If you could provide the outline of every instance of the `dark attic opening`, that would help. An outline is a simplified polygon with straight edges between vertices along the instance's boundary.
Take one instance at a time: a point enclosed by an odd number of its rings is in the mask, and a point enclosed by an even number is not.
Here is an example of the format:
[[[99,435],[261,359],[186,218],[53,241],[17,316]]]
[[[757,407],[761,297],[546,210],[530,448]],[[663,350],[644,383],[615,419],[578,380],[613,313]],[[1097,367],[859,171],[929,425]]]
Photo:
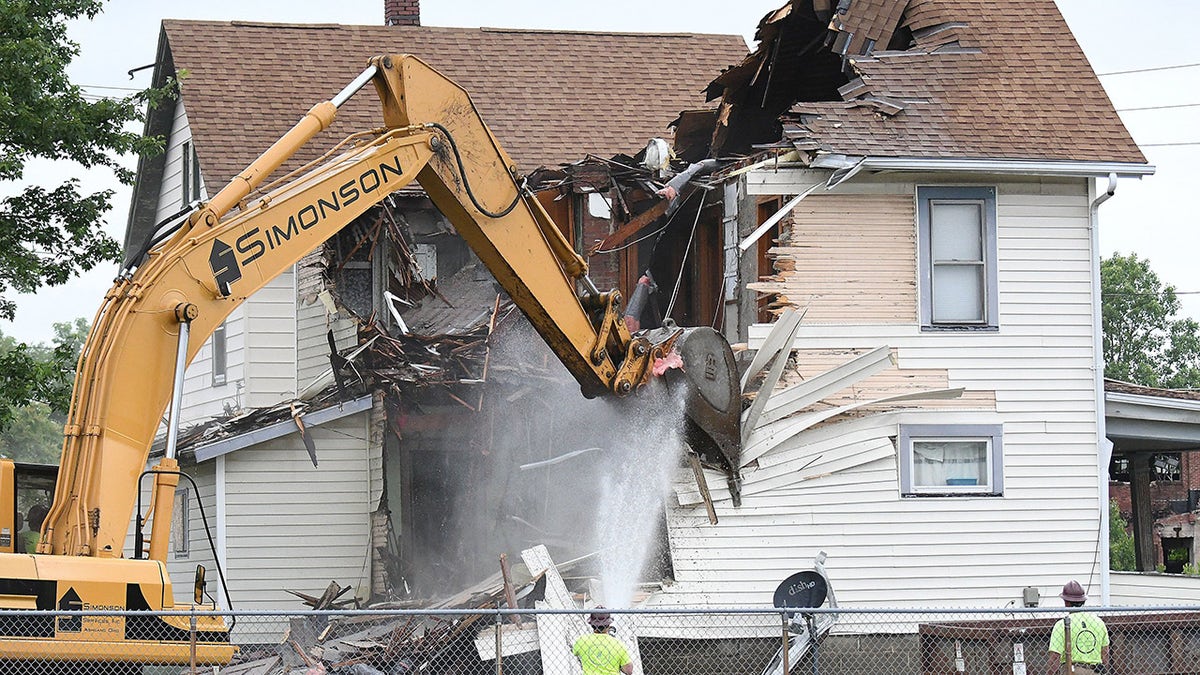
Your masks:
[[[748,155],[778,142],[783,134],[780,118],[797,104],[848,100],[847,91],[859,77],[852,63],[857,58],[868,58],[877,53],[910,50],[915,39],[904,15],[910,0],[796,0],[764,17],[754,35],[759,47],[740,64],[726,70],[708,86],[708,100],[721,100],[718,111],[686,111],[676,122],[676,142],[680,156],[692,162],[702,157]],[[711,134],[702,133],[707,126]]]

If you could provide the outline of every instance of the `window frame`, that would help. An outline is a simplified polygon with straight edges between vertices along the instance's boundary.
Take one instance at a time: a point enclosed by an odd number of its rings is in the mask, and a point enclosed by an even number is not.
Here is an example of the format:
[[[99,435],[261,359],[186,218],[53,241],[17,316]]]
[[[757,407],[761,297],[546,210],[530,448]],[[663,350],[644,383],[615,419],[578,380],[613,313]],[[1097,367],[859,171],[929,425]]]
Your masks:
[[[919,309],[922,331],[999,331],[999,314],[997,260],[996,188],[991,186],[917,186],[918,237]],[[984,296],[981,300],[984,316],[981,321],[949,321],[937,322],[933,320],[934,291],[933,286],[933,271],[938,262],[932,260],[931,207],[936,202],[980,204],[983,217],[981,232],[983,246],[981,263],[984,268],[982,292]]]
[[[1002,497],[1004,492],[1003,475],[1004,471],[1003,428],[1002,424],[900,424],[897,440],[900,492],[902,497]],[[917,486],[913,485],[914,463],[913,440],[922,441],[954,441],[985,440],[989,442],[990,485],[968,486]]]
[[[190,555],[190,520],[191,490],[187,487],[177,488],[175,495],[174,515],[178,520],[178,527],[172,522],[170,548],[173,559],[187,559]]]
[[[185,208],[192,201],[192,197],[190,193],[191,187],[191,174],[192,170],[191,157],[191,145],[190,141],[182,141],[180,158],[181,166],[181,198],[182,204]]]
[[[186,207],[190,204],[201,199],[201,186],[198,157],[191,139],[181,142],[181,190],[182,206]]]
[[[214,331],[211,337],[211,386],[216,387],[223,386],[228,383],[228,346],[226,322],[221,322]]]

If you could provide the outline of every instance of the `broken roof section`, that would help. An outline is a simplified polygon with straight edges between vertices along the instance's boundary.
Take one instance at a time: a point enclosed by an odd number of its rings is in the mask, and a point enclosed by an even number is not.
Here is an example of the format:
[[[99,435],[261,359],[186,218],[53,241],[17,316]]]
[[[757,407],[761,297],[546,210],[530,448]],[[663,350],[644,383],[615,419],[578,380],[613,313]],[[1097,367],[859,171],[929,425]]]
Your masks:
[[[793,0],[760,22],[757,50],[709,84],[709,99],[722,99],[708,154],[744,154],[772,145],[801,151],[803,161],[812,161],[821,155],[1105,162],[1146,164],[1145,158],[1128,133],[1053,1],[1027,0],[1012,5],[956,0]]]

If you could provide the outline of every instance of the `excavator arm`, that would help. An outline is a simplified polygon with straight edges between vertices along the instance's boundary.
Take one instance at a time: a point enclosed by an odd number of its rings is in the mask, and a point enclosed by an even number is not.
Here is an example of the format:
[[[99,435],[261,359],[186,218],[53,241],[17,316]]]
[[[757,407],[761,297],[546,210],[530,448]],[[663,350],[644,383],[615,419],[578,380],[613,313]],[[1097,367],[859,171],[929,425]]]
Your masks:
[[[36,552],[80,561],[51,573],[29,573],[29,556],[0,555],[0,578],[35,578],[58,584],[57,598],[68,584],[84,603],[111,606],[119,591],[82,580],[97,578],[86,559],[107,558],[118,564],[155,563],[163,572],[178,468],[174,453],[184,369],[211,333],[248,297],[394,191],[417,180],[575,378],[586,396],[630,394],[649,381],[652,363],[678,347],[696,380],[695,408],[716,411],[690,425],[729,458],[735,450],[741,408],[730,347],[710,329],[673,329],[631,335],[621,316],[621,299],[618,291],[599,292],[588,279],[586,262],[574,251],[533,195],[523,188],[514,165],[480,117],[466,91],[412,55],[375,57],[362,75],[330,101],[316,105],[293,128],[205,204],[153,236],[107,292],[80,357],[55,494]],[[264,186],[265,179],[334,119],[338,107],[370,81],[382,102],[384,127],[354,135],[315,163]],[[154,469],[148,561],[119,561],[152,441],[170,402],[167,454]],[[171,609],[170,582],[152,588],[139,581],[148,609]],[[113,585],[134,573],[115,568],[100,577]],[[710,334],[694,340],[695,330]]]

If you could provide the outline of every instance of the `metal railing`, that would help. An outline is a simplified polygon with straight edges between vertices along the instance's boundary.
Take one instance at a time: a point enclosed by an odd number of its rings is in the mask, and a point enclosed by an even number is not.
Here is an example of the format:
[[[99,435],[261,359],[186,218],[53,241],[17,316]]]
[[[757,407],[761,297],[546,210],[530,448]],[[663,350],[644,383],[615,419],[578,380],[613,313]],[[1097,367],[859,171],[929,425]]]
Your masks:
[[[1076,675],[1094,672],[1133,674],[1200,672],[1200,607],[1081,608],[1086,614],[1071,613],[1060,656],[1050,650],[1055,624],[1069,614],[1065,608],[997,609],[842,609],[690,609],[612,610],[610,631],[601,636],[588,624],[589,610],[522,609],[259,612],[42,612],[27,610],[0,612],[0,674],[76,673],[160,675],[192,673],[231,675],[558,675],[613,673],[624,663],[632,663],[634,675],[935,674],[975,673],[1020,675],[1067,671],[1068,657]]]

